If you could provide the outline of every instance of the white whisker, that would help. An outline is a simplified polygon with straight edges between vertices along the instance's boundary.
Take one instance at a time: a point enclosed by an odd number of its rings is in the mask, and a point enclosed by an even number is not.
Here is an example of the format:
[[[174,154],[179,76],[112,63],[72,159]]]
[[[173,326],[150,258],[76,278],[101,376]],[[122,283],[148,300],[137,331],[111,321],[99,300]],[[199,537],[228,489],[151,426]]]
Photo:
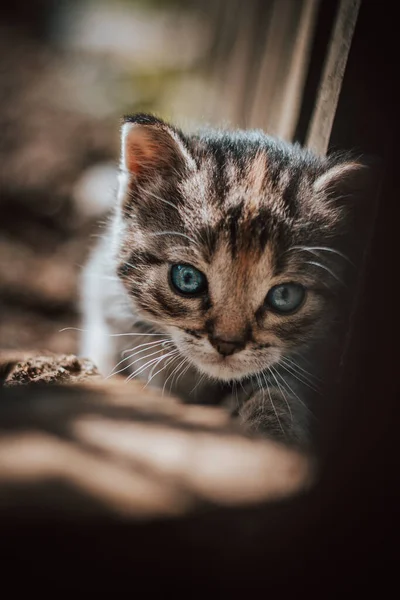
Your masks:
[[[164,347],[169,343],[173,343],[172,340],[164,339],[166,340],[158,340],[144,343],[129,349],[122,351],[121,355],[125,355],[128,352],[133,351],[146,346],[155,345],[159,344]]]
[[[308,411],[312,414],[311,411],[307,405],[301,399],[284,378],[282,374],[277,370],[276,371],[277,375],[281,378],[283,383],[293,395],[302,405]]]
[[[174,368],[165,381],[162,390],[162,394],[164,397],[165,388],[167,383],[170,379],[182,365],[185,361],[186,359],[184,358],[178,365],[178,366]],[[178,359],[181,358],[181,355],[177,357]],[[171,391],[171,385],[170,387],[170,393]]]
[[[351,264],[354,266],[354,263],[343,253],[335,249],[329,247],[319,246],[294,246],[289,249],[290,250],[295,250],[295,249],[303,251],[307,251],[312,253],[315,254],[314,250],[315,251],[323,251],[330,252],[336,254],[346,260]]]
[[[153,333],[123,333],[121,334],[103,334],[107,337],[112,337],[133,336],[160,336],[165,335],[165,333],[161,333],[157,334]],[[71,330],[88,333],[88,330],[86,330],[74,327],[66,327],[58,331],[63,332],[67,330]]]
[[[147,382],[148,384],[151,379],[155,369],[156,369],[159,363],[155,363],[150,370],[148,375],[147,378]],[[169,354],[165,355],[164,354],[160,356],[160,361],[165,358]]]
[[[177,383],[177,377],[181,375],[182,375],[184,368],[189,359],[185,358],[183,362],[180,364],[179,368],[176,372],[171,381],[169,392],[170,392],[170,394],[175,381],[175,386]]]
[[[161,356],[150,360],[141,367],[135,370],[135,372],[130,375],[126,378],[125,382],[128,382],[138,376],[148,368],[152,365],[155,364],[157,365],[163,357]]]
[[[148,195],[149,195],[155,199],[160,201],[170,206],[174,209],[179,213],[179,210],[177,206],[176,206],[171,202],[161,197],[154,193],[149,190],[147,190],[144,192]],[[141,189],[143,188],[138,188]]]
[[[343,283],[339,277],[330,269],[324,265],[321,264],[315,261],[306,261],[305,265],[306,264],[308,264],[316,266],[326,271],[335,279],[340,283],[343,285]]]
[[[146,347],[140,349],[119,361],[114,367],[110,373],[106,378],[108,378],[123,371],[134,363],[131,363],[128,367],[126,366],[118,371],[114,371],[118,366],[124,362],[129,360],[135,356],[142,353],[147,351],[147,350],[151,349],[155,346],[156,348],[161,343],[157,341],[158,342],[150,342],[146,344],[142,344],[139,346],[144,346]],[[161,352],[164,348],[164,345],[159,351]]]
[[[262,380],[260,375],[256,374],[256,377],[257,383],[262,392],[262,402],[263,410],[265,410],[265,389],[262,383]],[[268,388],[268,383],[265,378],[263,375],[263,377],[264,381],[266,385],[266,388]]]
[[[283,369],[287,371],[290,375],[296,379],[301,383],[305,385],[317,393],[321,393],[320,390],[319,390],[299,376],[299,373],[293,370],[293,368],[289,365],[285,363],[284,363],[281,358],[281,362],[279,363]]]
[[[134,372],[127,377],[125,381],[127,382],[140,374],[144,371],[151,365],[160,360],[163,357],[157,357],[148,361],[143,365],[142,366],[137,368]],[[138,360],[145,360],[151,356],[155,355],[156,354],[160,352],[156,352],[144,357]],[[139,361],[135,360],[133,364]]]
[[[274,411],[275,415],[277,419],[282,432],[285,437],[285,433],[278,415],[277,411],[273,402],[269,387],[268,382],[266,378],[264,373],[262,371],[262,375],[266,384],[266,387],[270,402]]]
[[[195,392],[195,390],[199,387],[201,383],[204,379],[207,376],[204,374],[205,373],[201,374],[197,382],[190,392],[189,391],[189,395],[190,395]]]
[[[243,391],[246,395],[247,396],[248,396],[248,392],[245,389],[243,385],[242,380],[239,380],[239,383]]]
[[[319,378],[315,375],[305,369],[295,361],[287,356],[283,358],[285,359],[284,360],[290,364],[295,368],[299,370],[304,373],[304,377],[308,380],[309,379],[311,383],[313,379],[318,381],[321,382],[321,379]]]
[[[288,360],[287,357],[281,357],[280,362],[280,364],[285,365],[289,368],[297,375],[301,378],[301,381],[303,381],[307,383],[311,386],[315,386],[315,391],[319,391],[317,385],[311,378],[304,374],[299,370],[297,365]]]
[[[187,372],[190,368],[191,367],[191,363],[189,359],[187,359],[187,363],[188,363],[185,369],[184,368],[178,376],[177,376],[175,384],[177,387],[180,378],[187,373]]]
[[[122,372],[131,367],[139,361],[144,360],[151,357],[152,356],[164,351],[163,347],[162,349],[156,351],[145,356],[142,356],[128,364],[118,371],[112,372],[107,376],[107,379]],[[140,352],[134,354],[132,357],[136,355],[146,351],[150,349],[152,350],[152,348],[145,348],[145,349],[140,351]],[[130,357],[129,356],[127,360],[129,360]]]
[[[293,416],[291,408],[289,403],[282,389],[276,376],[275,375],[275,370],[273,366],[271,365],[268,370],[269,370],[273,377],[284,400],[288,408],[290,415],[292,423],[293,421]]]
[[[153,366],[149,374],[149,376],[146,385],[143,387],[147,387],[147,386],[152,380],[155,377],[161,372],[166,369],[169,365],[174,359],[175,355],[179,353],[178,349],[174,350],[160,358],[163,359],[168,358],[164,366],[153,375],[154,368],[156,368],[157,367],[159,363]]]

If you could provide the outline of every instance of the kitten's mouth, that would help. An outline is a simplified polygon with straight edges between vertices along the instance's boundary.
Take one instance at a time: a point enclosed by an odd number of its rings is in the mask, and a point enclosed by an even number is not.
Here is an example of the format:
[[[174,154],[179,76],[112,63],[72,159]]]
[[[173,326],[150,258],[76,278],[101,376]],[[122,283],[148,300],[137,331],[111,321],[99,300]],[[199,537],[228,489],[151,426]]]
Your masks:
[[[276,363],[280,360],[281,352],[278,348],[273,348],[269,345],[270,351],[268,355],[261,357],[251,353],[239,352],[229,356],[222,356],[209,353],[198,356],[191,356],[191,359],[195,364],[198,370],[212,378],[226,382],[239,381],[252,376],[261,371]]]
[[[239,380],[257,370],[253,368],[248,369],[244,369],[242,364],[233,356],[227,356],[216,359],[210,356],[210,360],[202,359],[196,361],[197,368],[202,372],[214,378],[225,381]]]
[[[254,348],[246,348],[229,355],[223,355],[211,348],[205,348],[206,344],[200,344],[195,340],[192,331],[186,329],[186,333],[192,333],[192,338],[178,339],[176,344],[180,351],[192,364],[199,372],[206,375],[212,379],[227,382],[238,381],[248,378],[278,361],[280,357],[280,351],[277,347],[273,347],[271,343],[261,343],[254,346]]]

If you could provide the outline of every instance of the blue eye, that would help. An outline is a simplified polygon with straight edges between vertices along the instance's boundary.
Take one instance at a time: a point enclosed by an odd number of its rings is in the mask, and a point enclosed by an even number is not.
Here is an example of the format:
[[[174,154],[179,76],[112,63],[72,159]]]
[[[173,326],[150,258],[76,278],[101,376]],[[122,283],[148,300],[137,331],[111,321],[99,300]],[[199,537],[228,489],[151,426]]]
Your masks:
[[[267,304],[275,311],[279,313],[290,313],[296,311],[301,305],[305,296],[305,290],[303,286],[293,283],[287,283],[274,286],[268,293],[266,299]]]
[[[207,289],[207,280],[204,274],[194,267],[187,264],[174,264],[170,270],[170,281],[175,290],[184,295],[200,295]]]

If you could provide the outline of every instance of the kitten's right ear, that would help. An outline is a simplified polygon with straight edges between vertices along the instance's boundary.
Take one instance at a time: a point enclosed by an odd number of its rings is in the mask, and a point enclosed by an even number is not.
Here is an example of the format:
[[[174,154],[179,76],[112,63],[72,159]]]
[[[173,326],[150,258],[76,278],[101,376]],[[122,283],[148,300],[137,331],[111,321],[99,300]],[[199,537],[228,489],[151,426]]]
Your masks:
[[[188,149],[181,133],[161,120],[149,115],[140,114],[135,116],[125,117],[122,127],[121,170],[129,174],[136,180],[151,179],[158,174],[163,176],[176,174],[195,169],[196,164]]]

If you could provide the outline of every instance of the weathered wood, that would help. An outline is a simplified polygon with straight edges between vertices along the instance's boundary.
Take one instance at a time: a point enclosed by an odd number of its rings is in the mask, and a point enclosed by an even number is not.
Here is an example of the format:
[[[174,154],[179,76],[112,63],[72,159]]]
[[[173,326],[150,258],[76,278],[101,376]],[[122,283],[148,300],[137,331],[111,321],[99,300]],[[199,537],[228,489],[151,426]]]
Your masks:
[[[307,135],[306,146],[319,154],[325,154],[328,148],[330,136],[338,102],[345,70],[359,11],[361,0],[341,0],[338,11],[330,45],[324,68],[316,103]]]
[[[254,92],[254,97],[248,121],[250,127],[263,129],[269,133],[274,134],[275,116],[280,114],[280,104],[282,100],[282,92],[287,79],[287,70],[290,62],[293,34],[296,30],[298,17],[301,7],[301,3],[290,0],[279,1],[275,0],[272,4],[272,11],[265,37],[265,42],[258,76]]]
[[[280,111],[276,118],[275,131],[276,135],[289,141],[293,141],[302,103],[305,80],[309,64],[311,47],[312,43],[316,18],[319,6],[319,0],[303,0],[297,31],[295,33],[291,54],[291,59],[288,68],[280,105]]]
[[[19,507],[21,513],[35,509],[41,512],[46,505],[61,515],[70,512],[72,505],[74,514],[106,514],[137,518],[152,518],[169,515],[182,515],[205,506],[219,505],[226,506],[252,504],[284,497],[301,490],[311,481],[311,463],[305,455],[259,437],[249,437],[231,421],[227,412],[222,409],[183,405],[173,398],[163,397],[160,390],[148,388],[137,382],[103,381],[88,361],[71,356],[30,356],[6,354],[0,355],[0,373],[5,381],[0,404],[0,509]]]

